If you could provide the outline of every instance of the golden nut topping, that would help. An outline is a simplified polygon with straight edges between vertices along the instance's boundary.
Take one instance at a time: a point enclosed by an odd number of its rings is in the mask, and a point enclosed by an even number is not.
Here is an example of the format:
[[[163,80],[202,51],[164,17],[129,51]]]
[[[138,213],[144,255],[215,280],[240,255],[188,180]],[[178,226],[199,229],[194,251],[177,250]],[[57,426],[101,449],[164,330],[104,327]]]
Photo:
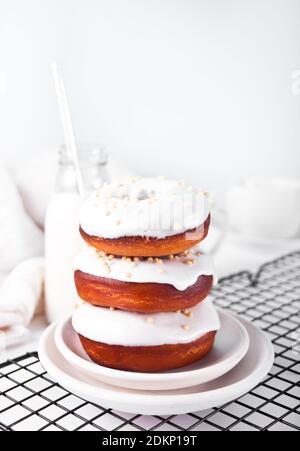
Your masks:
[[[187,324],[181,326],[183,330],[188,331],[190,327],[188,326],[190,325],[185,325]]]
[[[181,313],[187,317],[191,317],[192,316],[192,312],[190,310],[186,309]]]

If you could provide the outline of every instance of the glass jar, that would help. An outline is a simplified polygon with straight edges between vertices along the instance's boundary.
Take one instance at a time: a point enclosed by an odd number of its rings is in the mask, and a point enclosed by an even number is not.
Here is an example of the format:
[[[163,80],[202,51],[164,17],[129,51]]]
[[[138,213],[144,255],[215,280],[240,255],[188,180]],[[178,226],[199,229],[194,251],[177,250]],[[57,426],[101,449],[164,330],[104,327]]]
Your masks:
[[[59,151],[59,165],[54,192],[48,206],[45,224],[45,301],[47,318],[50,323],[59,320],[72,313],[77,300],[77,295],[74,283],[73,270],[74,260],[82,242],[79,232],[79,211],[82,200],[79,196],[77,188],[75,168],[70,153],[62,146]],[[85,196],[94,190],[100,188],[109,179],[106,168],[107,158],[104,148],[94,145],[79,146],[79,163],[83,180]]]
[[[86,196],[92,191],[100,188],[104,183],[109,181],[106,165],[107,165],[107,155],[104,148],[98,145],[81,145],[78,147],[79,163],[82,175],[85,192]],[[55,187],[55,193],[66,192],[73,192],[74,194],[78,194],[75,169],[71,155],[64,145],[59,150],[59,164]]]

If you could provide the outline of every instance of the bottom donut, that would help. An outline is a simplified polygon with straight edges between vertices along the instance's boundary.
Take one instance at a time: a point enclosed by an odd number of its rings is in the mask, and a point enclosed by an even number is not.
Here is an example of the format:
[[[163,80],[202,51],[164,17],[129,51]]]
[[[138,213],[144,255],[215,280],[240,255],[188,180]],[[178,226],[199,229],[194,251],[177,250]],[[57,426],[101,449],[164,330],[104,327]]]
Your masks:
[[[79,334],[80,341],[84,349],[90,358],[97,364],[112,368],[121,370],[145,372],[156,372],[179,368],[190,364],[203,358],[211,351],[215,339],[216,331],[208,333],[196,340],[190,343],[178,344],[171,344],[155,346],[131,346],[111,345],[90,340]]]
[[[155,372],[179,368],[192,363],[206,356],[212,349],[216,334],[220,327],[219,316],[209,298],[191,309],[176,312],[160,313],[149,315],[93,306],[85,303],[74,311],[72,319],[72,324],[79,337],[84,350],[93,361],[100,365],[121,370],[148,372]]]

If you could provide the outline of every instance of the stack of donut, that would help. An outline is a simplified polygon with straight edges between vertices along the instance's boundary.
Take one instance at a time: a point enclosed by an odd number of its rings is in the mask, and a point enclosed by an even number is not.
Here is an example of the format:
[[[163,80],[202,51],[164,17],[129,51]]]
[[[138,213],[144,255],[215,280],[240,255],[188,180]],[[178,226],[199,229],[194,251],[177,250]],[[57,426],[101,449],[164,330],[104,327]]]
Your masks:
[[[72,322],[84,349],[92,360],[100,365],[123,370],[153,372],[178,368],[194,362],[206,356],[213,347],[216,333],[220,326],[218,316],[208,295],[215,281],[214,268],[210,256],[201,253],[197,245],[207,236],[210,222],[208,193],[188,187],[183,181],[177,182],[160,177],[154,178],[131,177],[119,183],[106,185],[86,200],[81,211],[80,232],[85,243],[75,262],[75,282],[78,294],[83,303],[74,311]]]

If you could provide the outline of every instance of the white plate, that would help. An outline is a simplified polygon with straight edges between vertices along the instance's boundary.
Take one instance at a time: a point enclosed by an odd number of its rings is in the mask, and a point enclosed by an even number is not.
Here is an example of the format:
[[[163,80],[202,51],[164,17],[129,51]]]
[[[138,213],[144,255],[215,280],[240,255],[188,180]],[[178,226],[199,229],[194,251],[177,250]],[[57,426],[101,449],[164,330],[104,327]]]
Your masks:
[[[197,386],[179,390],[157,391],[146,391],[125,389],[105,384],[83,374],[71,366],[58,351],[54,339],[56,324],[51,325],[44,333],[39,343],[39,355],[41,363],[50,376],[69,391],[84,399],[104,407],[135,414],[163,415],[180,414],[195,412],[222,405],[240,397],[252,389],[265,378],[273,365],[274,357],[273,347],[264,334],[252,324],[242,319],[249,335],[250,343],[248,352],[242,361],[230,372],[214,381]]]
[[[147,390],[171,390],[190,387],[208,382],[222,376],[233,368],[242,360],[249,348],[249,339],[248,334],[244,326],[234,317],[225,311],[219,310],[221,328],[217,335],[215,345],[211,353],[206,357],[198,362],[180,369],[156,373],[129,372],[125,371],[112,369],[95,364],[88,356],[82,347],[78,336],[74,330],[70,318],[58,324],[55,333],[55,343],[65,359],[73,366],[87,375],[103,382],[118,386],[132,389]]]

